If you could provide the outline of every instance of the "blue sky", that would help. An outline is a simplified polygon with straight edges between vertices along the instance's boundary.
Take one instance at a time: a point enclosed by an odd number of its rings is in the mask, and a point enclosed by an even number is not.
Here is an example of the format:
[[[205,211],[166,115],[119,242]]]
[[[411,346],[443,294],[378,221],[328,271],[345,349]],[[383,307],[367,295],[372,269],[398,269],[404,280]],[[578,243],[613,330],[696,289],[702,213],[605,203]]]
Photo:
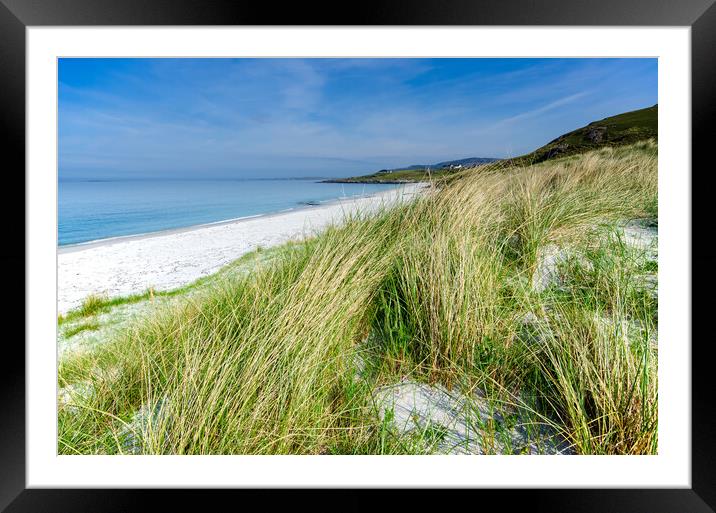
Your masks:
[[[506,157],[527,153],[564,133],[607,116],[657,104],[657,59],[59,59],[59,179],[204,178],[236,178],[310,176],[347,176],[386,168],[471,157]]]

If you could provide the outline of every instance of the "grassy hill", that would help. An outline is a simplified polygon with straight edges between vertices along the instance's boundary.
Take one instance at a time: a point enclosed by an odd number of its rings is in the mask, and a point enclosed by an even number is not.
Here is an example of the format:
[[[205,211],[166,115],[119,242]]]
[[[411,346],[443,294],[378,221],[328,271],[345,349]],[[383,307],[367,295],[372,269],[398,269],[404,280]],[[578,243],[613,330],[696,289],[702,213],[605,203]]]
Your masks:
[[[539,163],[547,160],[579,154],[604,147],[626,145],[649,139],[658,140],[658,104],[653,106],[608,117],[562,135],[530,153],[514,158],[497,161],[496,165],[501,167],[513,165],[527,165]],[[331,180],[326,182],[345,183],[403,183],[445,179],[451,179],[464,174],[464,170],[446,168],[434,170],[408,168],[410,169],[394,170],[390,173],[374,173],[369,175]],[[489,163],[481,164],[493,167]]]
[[[501,159],[478,157],[467,158],[441,162],[429,165],[412,165],[404,168],[392,169],[384,169],[372,174],[354,177],[330,179],[323,181],[326,183],[374,183],[393,184],[427,181],[453,175],[465,169],[487,164],[499,161]]]
[[[551,141],[547,144],[530,153],[513,159],[509,159],[509,163],[521,165],[541,162],[554,158],[577,154],[607,146],[616,146],[634,143],[646,139],[658,140],[658,104],[651,107],[628,112],[595,121],[583,127],[567,133]]]
[[[455,170],[445,169],[428,171],[427,169],[401,169],[391,171],[390,173],[378,172],[368,175],[353,177],[324,180],[327,183],[367,183],[390,184],[411,183],[425,181],[432,179],[438,179],[455,173]]]

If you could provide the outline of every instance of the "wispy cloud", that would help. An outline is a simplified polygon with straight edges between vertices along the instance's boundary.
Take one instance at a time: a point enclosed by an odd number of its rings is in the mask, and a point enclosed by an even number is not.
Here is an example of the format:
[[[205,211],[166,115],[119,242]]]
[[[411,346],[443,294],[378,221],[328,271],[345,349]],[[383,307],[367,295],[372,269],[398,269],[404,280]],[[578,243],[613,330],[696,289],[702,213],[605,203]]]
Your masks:
[[[579,99],[589,95],[592,91],[583,91],[569,96],[552,101],[544,105],[503,119],[491,127],[494,128],[518,122],[526,119],[535,117],[563,106],[574,102]]]
[[[60,177],[120,175],[183,176],[324,174],[340,176],[386,167],[472,156],[498,156],[528,151],[559,134],[598,118],[656,103],[656,60],[611,59],[169,59],[101,60],[61,59],[60,64],[59,115]]]

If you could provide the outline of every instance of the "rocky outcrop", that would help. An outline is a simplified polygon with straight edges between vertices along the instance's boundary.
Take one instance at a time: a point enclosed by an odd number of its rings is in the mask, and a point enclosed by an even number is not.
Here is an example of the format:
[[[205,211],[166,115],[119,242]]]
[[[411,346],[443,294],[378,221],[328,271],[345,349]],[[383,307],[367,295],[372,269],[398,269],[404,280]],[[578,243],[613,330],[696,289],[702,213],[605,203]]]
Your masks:
[[[538,162],[554,158],[563,154],[569,149],[569,144],[565,142],[561,142],[548,150],[541,158],[537,159]]]
[[[594,126],[588,128],[586,132],[586,136],[589,141],[596,144],[601,143],[605,139],[607,131],[607,127],[603,126]]]

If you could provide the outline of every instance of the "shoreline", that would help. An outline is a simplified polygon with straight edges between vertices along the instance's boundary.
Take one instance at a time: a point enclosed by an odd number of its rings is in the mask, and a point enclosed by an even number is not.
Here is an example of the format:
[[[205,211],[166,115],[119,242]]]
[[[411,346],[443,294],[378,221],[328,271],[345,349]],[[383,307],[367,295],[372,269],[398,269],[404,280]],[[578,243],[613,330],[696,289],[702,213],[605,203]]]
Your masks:
[[[417,184],[426,183],[428,182],[423,182],[408,180],[380,180],[358,179],[326,179],[328,180],[323,180],[319,183],[325,183],[354,184],[387,185],[400,185]]]
[[[346,214],[375,209],[411,199],[429,184],[415,183],[358,197],[331,200],[319,205],[300,206],[289,210],[148,233],[116,237],[57,247],[57,309],[59,315],[79,306],[89,294],[98,294],[113,297],[145,292],[150,286],[156,290],[171,290],[212,274],[225,265],[260,246],[267,248],[314,235],[329,224],[342,221]]]
[[[197,230],[208,227],[241,222],[254,219],[267,218],[300,211],[317,209],[338,204],[344,204],[357,200],[377,197],[397,191],[402,187],[397,187],[386,191],[381,191],[370,194],[358,195],[342,198],[326,200],[318,204],[305,204],[281,210],[203,223],[134,234],[121,235],[62,245],[57,245],[57,254],[69,253],[83,250],[87,248],[101,246],[131,240],[141,240],[149,238]],[[395,183],[400,186],[411,185],[422,187],[426,186],[428,182],[412,182],[410,183]]]

